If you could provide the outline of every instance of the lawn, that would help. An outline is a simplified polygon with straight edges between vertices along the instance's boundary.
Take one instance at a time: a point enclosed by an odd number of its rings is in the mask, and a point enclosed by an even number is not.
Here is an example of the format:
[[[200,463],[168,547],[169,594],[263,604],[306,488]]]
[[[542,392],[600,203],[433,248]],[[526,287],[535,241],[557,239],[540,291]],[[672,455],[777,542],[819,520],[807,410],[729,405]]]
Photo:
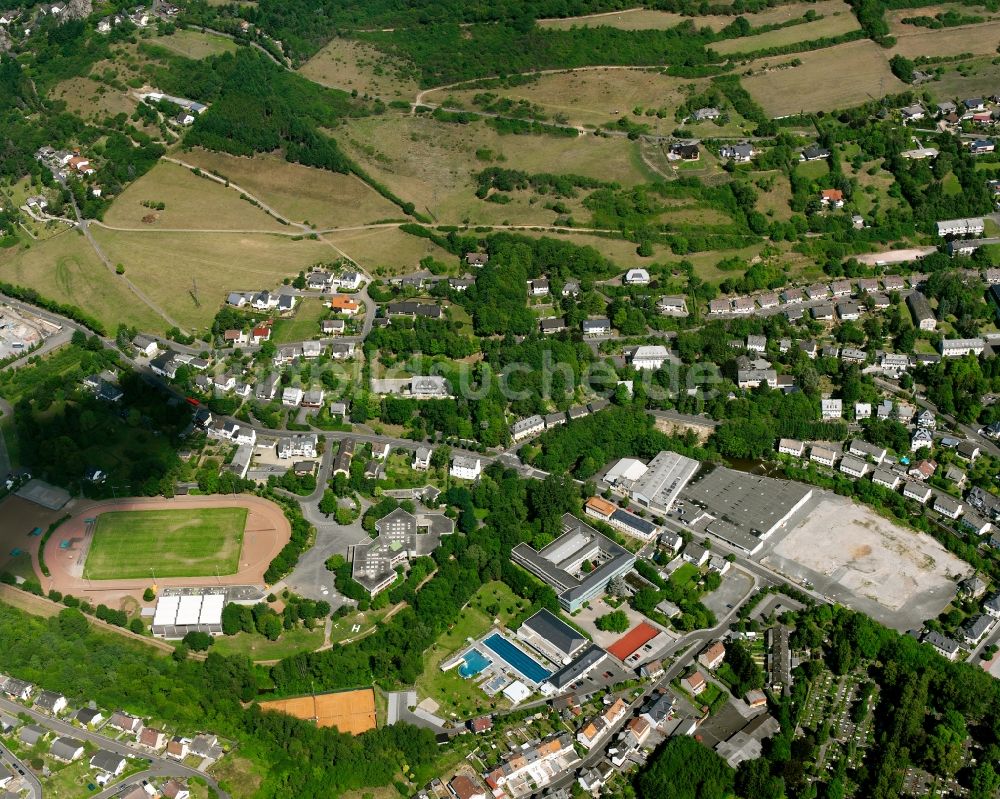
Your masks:
[[[420,699],[431,698],[440,704],[438,714],[444,717],[464,718],[485,711],[497,703],[506,706],[507,702],[504,698],[492,700],[478,688],[474,680],[466,680],[459,675],[457,667],[445,672],[440,671],[439,664],[467,644],[468,638],[478,638],[490,629],[496,617],[503,623],[516,616],[523,601],[517,598],[503,582],[493,581],[481,587],[462,611],[458,621],[423,654],[424,669],[415,686]]]
[[[308,630],[303,627],[284,631],[276,641],[271,641],[259,634],[242,633],[232,636],[219,636],[215,638],[211,651],[226,655],[246,655],[253,661],[278,660],[302,652],[313,652],[323,644],[324,634],[322,625],[312,630]]]
[[[693,563],[682,563],[670,576],[670,583],[675,586],[681,588],[686,588],[691,583],[699,579],[701,572]]]
[[[193,30],[178,29],[172,35],[152,37],[150,43],[161,46],[179,55],[193,59],[200,59],[213,55],[236,51],[237,45],[230,38]]]
[[[237,572],[247,514],[246,508],[205,508],[189,509],[109,512],[99,516],[86,559],[84,576],[89,579],[130,579],[158,575],[162,577],[185,577],[233,574]]]
[[[276,320],[273,326],[271,340],[278,345],[293,342],[297,342],[320,337],[321,333],[320,322],[327,317],[329,310],[328,303],[318,298],[312,297],[300,300],[293,317]]]
[[[158,228],[202,230],[246,230],[294,232],[249,202],[241,199],[238,192],[205,177],[196,176],[190,169],[168,162],[160,162],[144,176],[130,185],[116,198],[103,220],[108,226],[154,230]],[[151,209],[142,203],[164,203],[164,210]]]
[[[801,162],[795,166],[796,173],[804,178],[817,179],[829,173],[829,166],[826,160],[816,160],[818,161]]]

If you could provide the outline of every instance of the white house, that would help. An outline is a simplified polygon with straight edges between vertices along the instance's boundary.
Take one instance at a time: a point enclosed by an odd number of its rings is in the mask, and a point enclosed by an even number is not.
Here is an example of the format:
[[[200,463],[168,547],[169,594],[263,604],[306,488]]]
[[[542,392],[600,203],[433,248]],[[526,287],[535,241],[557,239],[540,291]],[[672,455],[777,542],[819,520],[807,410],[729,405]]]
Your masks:
[[[282,396],[282,404],[288,407],[297,407],[301,404],[304,394],[303,390],[298,387],[289,387],[284,389]]]
[[[631,356],[631,363],[634,368],[640,370],[655,370],[660,369],[669,356],[668,350],[662,345],[639,346]]]
[[[624,285],[648,285],[650,281],[650,275],[645,269],[639,268],[635,268],[629,270],[624,277]]]
[[[476,480],[482,474],[482,466],[479,458],[458,455],[453,458],[450,470],[450,475],[458,479],[471,480]]]
[[[821,399],[821,415],[823,419],[840,419],[843,415],[843,405],[841,399]]]

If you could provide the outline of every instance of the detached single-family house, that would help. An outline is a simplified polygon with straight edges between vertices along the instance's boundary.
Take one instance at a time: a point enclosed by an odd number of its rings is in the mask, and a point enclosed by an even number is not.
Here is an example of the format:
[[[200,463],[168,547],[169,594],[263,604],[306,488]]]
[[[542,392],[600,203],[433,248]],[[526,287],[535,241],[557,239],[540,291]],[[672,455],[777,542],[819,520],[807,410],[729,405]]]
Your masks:
[[[783,438],[779,440],[778,449],[779,453],[791,455],[796,457],[800,457],[804,454],[805,448],[804,442],[794,439]]]
[[[843,416],[843,401],[839,399],[830,398],[821,400],[821,415],[822,419],[841,419]]]
[[[757,153],[753,146],[748,143],[721,146],[719,153],[721,158],[725,160],[730,160],[736,163],[749,163]]]
[[[650,281],[650,276],[647,270],[640,268],[632,268],[625,275],[623,281],[625,285],[648,285]]]
[[[53,715],[58,715],[67,708],[67,700],[65,696],[51,691],[40,691],[34,702],[34,707],[43,712]]]
[[[838,189],[824,189],[820,191],[820,202],[824,207],[842,208],[845,202],[842,190]]]

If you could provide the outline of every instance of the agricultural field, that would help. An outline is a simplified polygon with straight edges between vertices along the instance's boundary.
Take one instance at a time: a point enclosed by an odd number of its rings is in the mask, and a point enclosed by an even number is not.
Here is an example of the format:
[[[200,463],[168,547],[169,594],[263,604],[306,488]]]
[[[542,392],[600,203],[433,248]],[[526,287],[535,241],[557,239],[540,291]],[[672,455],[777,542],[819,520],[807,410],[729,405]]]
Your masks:
[[[535,173],[573,173],[632,186],[658,177],[642,165],[637,144],[622,137],[604,138],[585,136],[573,139],[548,136],[502,136],[481,123],[466,125],[440,122],[426,117],[400,116],[351,120],[344,125],[349,134],[340,141],[371,175],[414,204],[419,210],[430,213],[439,223],[500,224],[552,224],[557,214],[544,208],[544,199],[530,206],[526,196],[504,206],[476,199],[473,175],[491,166]]]
[[[848,9],[815,21],[796,25],[752,36],[718,42],[712,45],[712,49],[721,54],[746,53],[802,42],[841,35],[859,29],[859,24],[856,18]]]
[[[374,229],[328,233],[324,238],[345,255],[359,264],[369,272],[379,276],[389,276],[408,273],[419,269],[419,261],[425,257],[430,256],[445,263],[455,265],[458,272],[458,258],[427,239],[410,235],[396,228],[374,228]]]
[[[228,291],[274,288],[285,278],[291,278],[314,264],[332,260],[339,253],[325,241],[266,234],[183,232],[123,232],[94,227],[93,234],[112,261],[125,265],[127,276],[179,323],[194,330],[207,328]],[[170,280],[163,280],[165,268],[170,270]]]
[[[401,78],[397,73],[397,67],[389,56],[368,44],[361,42],[335,38],[314,56],[299,68],[298,73],[322,85],[380,97],[386,100],[399,99],[411,100],[419,90],[417,82],[411,78]]]
[[[182,56],[193,59],[199,59],[228,52],[236,52],[237,44],[227,37],[193,30],[179,29],[170,35],[153,37],[149,40],[151,44],[160,46]]]
[[[122,323],[149,331],[165,330],[167,326],[164,320],[136,298],[114,274],[103,265],[81,234],[74,230],[66,229],[42,242],[31,242],[30,247],[0,249],[0,280],[34,288],[47,297],[66,303],[77,305],[96,317],[112,332]]]
[[[679,14],[640,8],[628,10],[557,19],[538,20],[539,27],[567,30],[573,27],[590,27],[605,26],[626,30],[659,30],[673,27],[690,18]],[[828,16],[842,12],[850,13],[849,6],[842,0],[820,0],[816,2],[798,2],[781,5],[756,13],[742,14],[753,28],[782,23],[801,17],[808,9],[820,16]],[[692,18],[698,28],[707,27],[717,31],[731,24],[735,17],[722,15],[700,15]]]
[[[84,567],[84,577],[95,580],[140,578],[148,576],[152,567],[159,577],[183,577],[233,574],[237,572],[247,514],[247,508],[202,508],[190,509],[127,511],[104,512],[98,516]]]
[[[743,86],[770,116],[777,116],[814,111],[829,111],[858,104],[872,98],[905,91],[907,87],[890,72],[888,61],[891,54],[870,40],[861,40],[819,50],[788,56],[779,56],[759,59],[751,63],[752,75],[742,79]],[[851,80],[833,80],[829,78],[843,69],[844,64],[851,64]],[[802,61],[801,65],[782,67],[794,58]]]
[[[978,55],[995,54],[1000,36],[1000,20],[969,26],[963,26],[936,30],[907,26],[912,32],[902,31],[896,34],[896,44],[889,53],[889,57],[898,54],[911,58],[921,56],[942,56],[969,53]]]
[[[200,149],[178,153],[178,159],[226,178],[292,221],[305,222],[319,228],[356,226],[389,219],[402,219],[403,215],[399,208],[384,198],[356,177],[290,163],[275,155],[258,155],[252,158],[241,157]]]
[[[195,176],[190,169],[172,163],[162,161],[145,175],[130,185],[117,197],[105,216],[104,222],[111,227],[147,230],[165,229],[279,231],[288,232],[289,228],[246,200],[241,200],[238,192],[207,178]],[[161,210],[142,204],[164,203],[165,208]]]

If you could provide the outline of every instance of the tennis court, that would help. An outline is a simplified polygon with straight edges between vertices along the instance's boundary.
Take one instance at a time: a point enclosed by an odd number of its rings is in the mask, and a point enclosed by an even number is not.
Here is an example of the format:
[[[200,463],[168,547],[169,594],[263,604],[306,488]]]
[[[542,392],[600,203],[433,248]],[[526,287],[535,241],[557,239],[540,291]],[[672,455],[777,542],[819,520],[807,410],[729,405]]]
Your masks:
[[[376,727],[376,719],[374,689],[369,688],[363,689],[267,701],[259,703],[262,709],[282,712],[297,718],[312,721],[320,727],[335,727],[342,732],[356,735]]]

